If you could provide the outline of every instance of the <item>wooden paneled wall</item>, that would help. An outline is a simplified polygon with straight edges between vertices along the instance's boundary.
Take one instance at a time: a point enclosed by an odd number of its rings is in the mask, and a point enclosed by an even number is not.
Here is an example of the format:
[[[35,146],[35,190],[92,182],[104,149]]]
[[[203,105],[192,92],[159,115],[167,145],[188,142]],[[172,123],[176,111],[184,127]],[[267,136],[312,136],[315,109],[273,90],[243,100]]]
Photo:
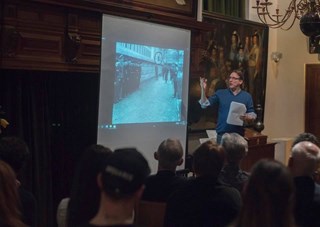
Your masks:
[[[102,17],[102,13],[106,13],[121,16],[180,27],[192,30],[191,65],[191,76],[198,76],[202,74],[199,64],[202,52],[205,48],[203,38],[204,32],[212,30],[212,25],[196,21],[195,11],[196,11],[197,0],[190,1],[186,1],[186,5],[180,5],[170,0],[164,0],[152,2],[137,0],[129,1],[125,0],[119,1],[111,1],[89,0],[85,1],[67,0],[62,1],[54,0],[33,0],[29,1],[17,0],[5,0],[0,3],[3,14],[1,18],[2,25],[1,32],[1,55],[0,68],[55,71],[99,72],[100,68],[100,42]]]
[[[100,56],[101,13],[85,11],[57,6],[35,3],[26,3],[19,1],[8,1],[3,8],[2,49],[2,57],[1,68],[8,68],[55,71],[72,71],[95,72],[99,72]]]

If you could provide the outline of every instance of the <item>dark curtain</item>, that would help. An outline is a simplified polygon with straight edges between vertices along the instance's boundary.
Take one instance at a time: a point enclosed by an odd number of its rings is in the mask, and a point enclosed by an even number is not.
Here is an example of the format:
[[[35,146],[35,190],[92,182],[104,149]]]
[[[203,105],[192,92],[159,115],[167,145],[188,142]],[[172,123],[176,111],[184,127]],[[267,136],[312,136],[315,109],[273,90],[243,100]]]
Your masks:
[[[240,18],[245,19],[245,0],[204,0],[203,3],[203,8],[205,11],[223,14],[223,15],[232,16]]]
[[[17,70],[0,70],[0,104],[5,112],[5,116],[10,124],[8,128],[4,130],[2,136],[18,136],[25,140],[29,147],[31,155],[23,173],[19,177],[24,187],[33,193],[36,197],[38,210],[38,227],[48,226],[56,226],[56,209],[60,200],[69,195],[75,163],[85,147],[96,142],[97,116],[98,106],[99,74],[33,71]]]

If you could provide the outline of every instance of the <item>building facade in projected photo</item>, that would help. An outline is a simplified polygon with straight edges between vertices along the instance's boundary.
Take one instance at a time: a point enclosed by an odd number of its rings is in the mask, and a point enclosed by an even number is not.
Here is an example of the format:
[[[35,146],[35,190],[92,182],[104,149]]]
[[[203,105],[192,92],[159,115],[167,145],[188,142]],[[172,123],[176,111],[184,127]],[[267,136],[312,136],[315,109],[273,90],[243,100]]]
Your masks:
[[[121,42],[116,42],[115,78],[114,82],[112,124],[142,123],[163,122],[180,122],[182,117],[181,112],[181,105],[183,77],[184,55],[184,51],[175,49],[165,48]]]

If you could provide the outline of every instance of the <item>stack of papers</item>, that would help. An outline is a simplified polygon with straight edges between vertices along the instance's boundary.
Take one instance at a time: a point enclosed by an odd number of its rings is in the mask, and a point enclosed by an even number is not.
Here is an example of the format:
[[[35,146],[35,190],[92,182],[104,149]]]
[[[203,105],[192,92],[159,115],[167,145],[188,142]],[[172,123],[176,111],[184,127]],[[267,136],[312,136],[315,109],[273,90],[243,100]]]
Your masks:
[[[216,141],[217,135],[216,130],[206,130],[206,131],[208,138],[199,138],[199,140],[200,144],[201,144],[209,140],[213,140]]]
[[[245,105],[244,104],[232,101],[230,105],[230,108],[227,119],[227,123],[232,125],[243,126],[243,120],[240,119],[241,116],[245,115],[245,114],[247,110]]]

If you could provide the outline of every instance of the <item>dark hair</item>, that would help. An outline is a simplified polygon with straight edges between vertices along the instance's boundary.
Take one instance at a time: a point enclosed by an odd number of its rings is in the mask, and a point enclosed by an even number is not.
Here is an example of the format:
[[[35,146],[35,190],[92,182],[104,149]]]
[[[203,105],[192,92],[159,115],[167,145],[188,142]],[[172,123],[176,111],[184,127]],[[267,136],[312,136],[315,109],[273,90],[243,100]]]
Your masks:
[[[108,157],[113,152],[108,148],[101,145],[92,145],[88,147],[82,155],[79,161],[76,169],[71,192],[70,199],[68,206],[67,219],[68,226],[71,227],[77,226],[80,224],[88,222],[97,212],[99,207],[100,199],[100,190],[97,184],[97,177],[98,173],[102,171],[105,166],[106,161]]]
[[[233,32],[231,37],[235,36],[233,37],[236,37],[236,41],[238,44],[239,40],[239,36],[237,32],[238,31],[233,31]]]
[[[200,145],[194,152],[193,155],[193,167],[195,174],[202,176],[211,176],[218,177],[219,174],[223,166],[224,162],[224,152],[223,148],[214,142],[210,140],[208,140]]]
[[[238,51],[240,50],[244,50],[244,47],[241,42],[240,44],[239,42]]]
[[[0,160],[2,160],[11,166],[11,168],[16,172],[14,173],[19,174],[20,171],[23,167],[29,155],[29,150],[27,144],[21,139],[17,137],[4,137],[0,139]]]
[[[230,73],[235,73],[239,76],[240,80],[244,80],[244,78],[243,74],[241,70],[234,70]]]
[[[300,133],[294,140],[292,144],[292,147],[295,147],[293,146],[299,143],[299,142],[308,141],[314,144],[319,147],[320,147],[320,142],[318,138],[313,134],[312,133],[304,132],[305,133]]]
[[[22,227],[27,226],[23,224],[21,218],[21,214],[19,210],[19,205],[20,207],[19,200],[17,186],[15,173],[11,167],[3,161],[0,160],[0,207],[1,223],[0,221],[1,226],[17,226]]]
[[[257,37],[259,39],[260,38],[258,32],[259,31],[255,31],[252,35],[252,37]]]
[[[273,160],[262,160],[254,165],[252,172],[247,185],[245,188],[242,208],[235,226],[242,227],[248,226],[253,227],[258,227],[262,226],[267,227],[273,227],[277,226],[286,227],[292,227],[294,222],[293,213],[293,202],[294,188],[292,176],[287,168],[280,162]]]

